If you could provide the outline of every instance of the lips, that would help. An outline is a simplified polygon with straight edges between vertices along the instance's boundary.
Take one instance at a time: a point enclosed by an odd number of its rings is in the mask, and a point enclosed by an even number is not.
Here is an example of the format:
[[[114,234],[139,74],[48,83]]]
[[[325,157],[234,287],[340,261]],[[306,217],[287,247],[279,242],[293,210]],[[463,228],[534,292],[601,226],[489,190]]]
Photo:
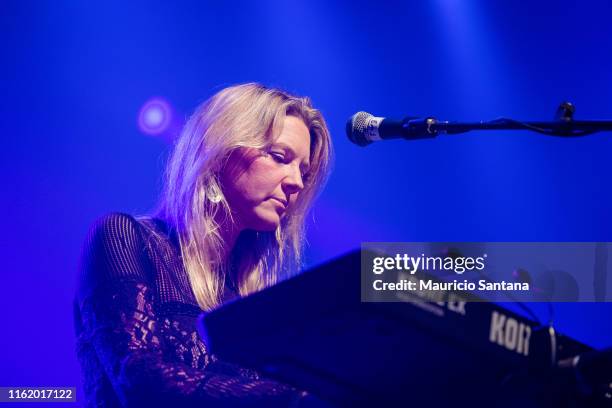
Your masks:
[[[276,202],[282,205],[282,206],[284,210],[287,206],[287,201],[284,200],[276,197],[272,197],[271,199]]]

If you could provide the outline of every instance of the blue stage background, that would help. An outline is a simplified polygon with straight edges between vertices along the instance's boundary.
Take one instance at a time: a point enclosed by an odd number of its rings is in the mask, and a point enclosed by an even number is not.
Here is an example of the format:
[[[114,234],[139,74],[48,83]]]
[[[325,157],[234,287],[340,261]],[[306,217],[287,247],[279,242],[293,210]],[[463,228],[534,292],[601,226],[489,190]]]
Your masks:
[[[546,1],[533,3],[439,0],[399,2],[327,1],[295,2],[3,2],[0,19],[2,112],[0,161],[3,282],[0,286],[0,386],[80,386],[80,372],[75,358],[71,308],[80,248],[89,225],[96,217],[112,211],[145,214],[154,206],[161,183],[161,173],[175,131],[198,103],[229,84],[257,81],[311,97],[327,118],[334,140],[336,159],[334,174],[315,208],[309,231],[308,265],[312,265],[370,241],[612,241],[611,132],[568,141],[525,132],[478,132],[415,142],[391,141],[360,148],[349,143],[344,134],[345,120],[358,109],[392,117],[432,115],[442,120],[487,120],[502,116],[526,120],[551,120],[559,103],[568,99],[577,106],[576,119],[612,119],[612,5],[606,1]],[[555,310],[557,329],[598,348],[612,345],[611,304],[557,304]],[[137,123],[140,107],[155,96],[168,101],[174,113],[172,125],[160,135],[143,134]],[[535,309],[545,320],[547,308],[537,305]]]

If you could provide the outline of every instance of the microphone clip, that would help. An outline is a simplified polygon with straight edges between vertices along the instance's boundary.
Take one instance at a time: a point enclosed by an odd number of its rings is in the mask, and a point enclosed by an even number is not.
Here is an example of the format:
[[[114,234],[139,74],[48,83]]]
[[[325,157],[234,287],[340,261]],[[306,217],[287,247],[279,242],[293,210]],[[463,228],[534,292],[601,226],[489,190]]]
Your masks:
[[[404,139],[411,140],[433,138],[438,135],[438,130],[436,126],[438,122],[436,118],[430,117],[425,118],[416,119],[410,118],[406,118],[403,122],[402,127],[403,129]]]

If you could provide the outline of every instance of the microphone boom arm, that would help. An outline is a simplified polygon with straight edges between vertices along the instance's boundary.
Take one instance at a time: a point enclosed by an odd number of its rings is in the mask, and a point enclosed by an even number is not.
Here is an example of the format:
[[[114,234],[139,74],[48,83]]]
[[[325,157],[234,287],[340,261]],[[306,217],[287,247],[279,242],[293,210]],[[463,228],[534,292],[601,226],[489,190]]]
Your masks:
[[[439,122],[432,118],[417,121],[423,123],[419,125],[411,123],[417,120],[406,121],[406,125],[414,128],[421,127],[425,127],[426,131],[433,137],[441,133],[450,134],[456,134],[463,133],[474,130],[528,130],[551,136],[570,137],[578,137],[587,135],[602,131],[612,131],[612,121],[574,121],[522,122],[507,118],[502,118],[486,122]]]
[[[475,130],[527,130],[551,136],[568,137],[580,137],[603,131],[612,131],[612,121],[597,121],[573,120],[574,106],[568,102],[563,102],[556,111],[556,121],[540,122],[523,122],[507,118],[501,118],[491,121],[469,122],[458,122],[438,121],[434,118],[416,119],[408,119],[403,121],[403,126],[406,139],[430,138],[442,134],[457,134]]]

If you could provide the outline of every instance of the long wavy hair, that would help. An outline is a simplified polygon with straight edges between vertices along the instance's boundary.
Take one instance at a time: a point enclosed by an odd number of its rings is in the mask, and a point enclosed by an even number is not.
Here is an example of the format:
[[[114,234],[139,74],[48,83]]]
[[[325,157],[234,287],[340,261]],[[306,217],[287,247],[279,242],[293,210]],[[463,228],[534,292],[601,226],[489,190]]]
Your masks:
[[[292,95],[284,91],[252,83],[226,87],[198,107],[187,122],[175,146],[166,168],[164,188],[156,215],[164,219],[177,233],[183,263],[199,306],[205,310],[212,310],[220,304],[227,274],[233,271],[231,278],[239,294],[244,296],[271,285],[301,267],[301,256],[305,240],[305,219],[315,198],[321,190],[328,177],[333,156],[330,134],[321,112],[313,108],[309,99]],[[274,232],[241,231],[231,254],[232,268],[224,261],[225,243],[220,232],[223,222],[233,223],[232,212],[221,185],[221,173],[231,153],[242,148],[266,149],[281,132],[284,119],[288,114],[302,119],[309,131],[311,139],[310,161],[311,165],[310,176],[294,205],[289,209]]]

